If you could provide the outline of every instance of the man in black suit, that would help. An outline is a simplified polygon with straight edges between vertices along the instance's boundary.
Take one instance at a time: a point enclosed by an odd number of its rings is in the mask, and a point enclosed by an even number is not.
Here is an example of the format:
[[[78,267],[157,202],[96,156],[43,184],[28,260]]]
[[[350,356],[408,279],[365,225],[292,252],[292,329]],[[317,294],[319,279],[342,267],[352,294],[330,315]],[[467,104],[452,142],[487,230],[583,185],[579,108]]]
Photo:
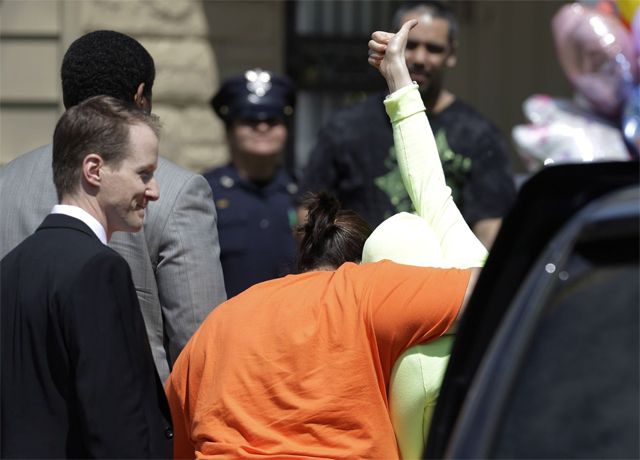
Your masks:
[[[217,218],[211,188],[202,176],[186,170],[160,155],[155,176],[163,195],[147,207],[143,231],[135,233],[117,232],[108,243],[129,263],[146,327],[147,335],[159,375],[163,381],[167,378],[174,361],[191,336],[211,310],[226,299],[216,224]],[[64,106],[68,109],[93,96],[104,95],[111,96],[151,112],[155,66],[153,58],[140,42],[129,36],[112,30],[98,30],[82,35],[70,45],[63,58],[60,75]],[[52,146],[48,144],[22,155],[0,168],[0,259],[35,231],[57,200],[55,187],[52,180]]]
[[[158,124],[155,117],[114,98],[98,95],[64,112],[56,127],[53,142],[53,177],[59,201],[37,230],[0,261],[1,381],[1,457],[37,458],[169,458],[172,453],[170,414],[145,333],[145,327],[127,261],[106,245],[114,231],[136,232],[142,229],[146,206],[160,196],[154,175],[158,160]]]

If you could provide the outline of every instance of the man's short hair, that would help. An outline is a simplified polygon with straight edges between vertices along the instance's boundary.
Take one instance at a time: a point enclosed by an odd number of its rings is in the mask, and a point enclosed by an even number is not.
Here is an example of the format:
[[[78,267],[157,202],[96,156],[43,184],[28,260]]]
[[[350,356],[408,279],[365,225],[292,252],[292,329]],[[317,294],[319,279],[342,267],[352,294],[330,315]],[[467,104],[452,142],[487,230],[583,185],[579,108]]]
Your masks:
[[[99,30],[81,36],[71,44],[64,56],[61,69],[63,100],[65,108],[71,107],[91,97],[99,95],[107,95],[131,103],[140,83],[145,83],[143,95],[150,101],[155,74],[155,68],[153,58],[141,44],[133,38],[118,32],[107,30]]]
[[[440,18],[448,21],[449,25],[448,41],[450,45],[454,45],[458,41],[459,27],[458,21],[452,10],[443,2],[436,0],[409,0],[402,3],[400,7],[395,12],[392,19],[392,25],[397,32],[402,25],[402,18],[407,14],[411,12],[427,13],[435,18]]]
[[[105,162],[117,168],[129,153],[129,127],[136,124],[147,125],[159,138],[160,126],[158,117],[135,107],[134,105],[109,96],[96,96],[70,108],[61,117],[56,126],[53,138],[53,153],[52,157],[53,177],[59,201],[65,195],[73,192],[79,187],[83,160],[90,153],[99,154]]]

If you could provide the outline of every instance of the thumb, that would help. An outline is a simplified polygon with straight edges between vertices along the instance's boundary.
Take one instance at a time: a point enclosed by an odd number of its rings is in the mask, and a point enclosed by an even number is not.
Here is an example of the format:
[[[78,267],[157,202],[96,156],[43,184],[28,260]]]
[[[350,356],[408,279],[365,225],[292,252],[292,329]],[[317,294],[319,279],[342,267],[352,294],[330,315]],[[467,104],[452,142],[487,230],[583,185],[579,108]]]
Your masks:
[[[406,42],[407,37],[410,30],[414,28],[418,23],[418,19],[412,19],[405,22],[400,29],[396,34],[396,36],[402,37],[403,41]]]
[[[394,37],[390,40],[386,55],[404,55],[404,53],[408,39],[408,35],[410,30],[417,25],[418,21],[416,19],[412,19],[405,22],[397,33],[393,36]]]

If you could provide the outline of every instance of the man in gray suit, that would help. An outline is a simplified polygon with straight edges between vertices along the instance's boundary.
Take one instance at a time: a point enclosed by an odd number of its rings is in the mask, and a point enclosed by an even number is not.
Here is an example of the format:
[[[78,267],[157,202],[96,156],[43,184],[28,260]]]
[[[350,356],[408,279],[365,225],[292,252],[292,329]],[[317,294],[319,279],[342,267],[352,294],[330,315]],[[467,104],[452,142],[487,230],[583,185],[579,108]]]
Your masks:
[[[160,157],[155,177],[162,191],[160,199],[149,204],[142,231],[138,233],[115,232],[110,243],[129,263],[157,370],[163,382],[167,378],[173,363],[188,340],[208,313],[226,298],[219,256],[219,246],[216,222],[217,217],[210,187],[202,176],[187,171]],[[155,75],[154,60],[141,44],[129,36],[113,31],[97,31],[82,36],[72,43],[64,56],[61,71],[64,106],[69,108],[92,96],[105,94],[133,104],[147,111],[151,111],[151,90]],[[51,145],[46,145],[19,157],[0,169],[0,259],[34,231],[57,202],[52,176],[52,160]]]

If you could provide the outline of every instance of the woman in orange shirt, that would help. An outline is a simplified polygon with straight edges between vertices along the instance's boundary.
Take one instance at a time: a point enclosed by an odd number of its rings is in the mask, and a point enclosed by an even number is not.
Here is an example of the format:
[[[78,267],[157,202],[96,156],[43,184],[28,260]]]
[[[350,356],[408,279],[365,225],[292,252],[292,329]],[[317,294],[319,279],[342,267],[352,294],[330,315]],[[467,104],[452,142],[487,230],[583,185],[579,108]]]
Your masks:
[[[302,237],[300,263],[305,272],[261,283],[224,303],[212,312],[186,346],[175,365],[166,387],[174,422],[175,458],[398,458],[398,451],[388,412],[387,389],[393,363],[408,347],[442,336],[456,320],[476,273],[475,269],[441,269],[407,266],[385,261],[361,265],[345,261],[358,259],[368,232],[356,215],[337,209],[335,201],[321,196],[312,204]],[[415,24],[407,23],[389,42],[386,65],[381,71],[389,83],[392,122],[402,124],[405,118],[424,117],[424,110],[412,104],[403,105],[405,90],[394,99],[397,90],[412,85],[403,58],[408,30]]]

